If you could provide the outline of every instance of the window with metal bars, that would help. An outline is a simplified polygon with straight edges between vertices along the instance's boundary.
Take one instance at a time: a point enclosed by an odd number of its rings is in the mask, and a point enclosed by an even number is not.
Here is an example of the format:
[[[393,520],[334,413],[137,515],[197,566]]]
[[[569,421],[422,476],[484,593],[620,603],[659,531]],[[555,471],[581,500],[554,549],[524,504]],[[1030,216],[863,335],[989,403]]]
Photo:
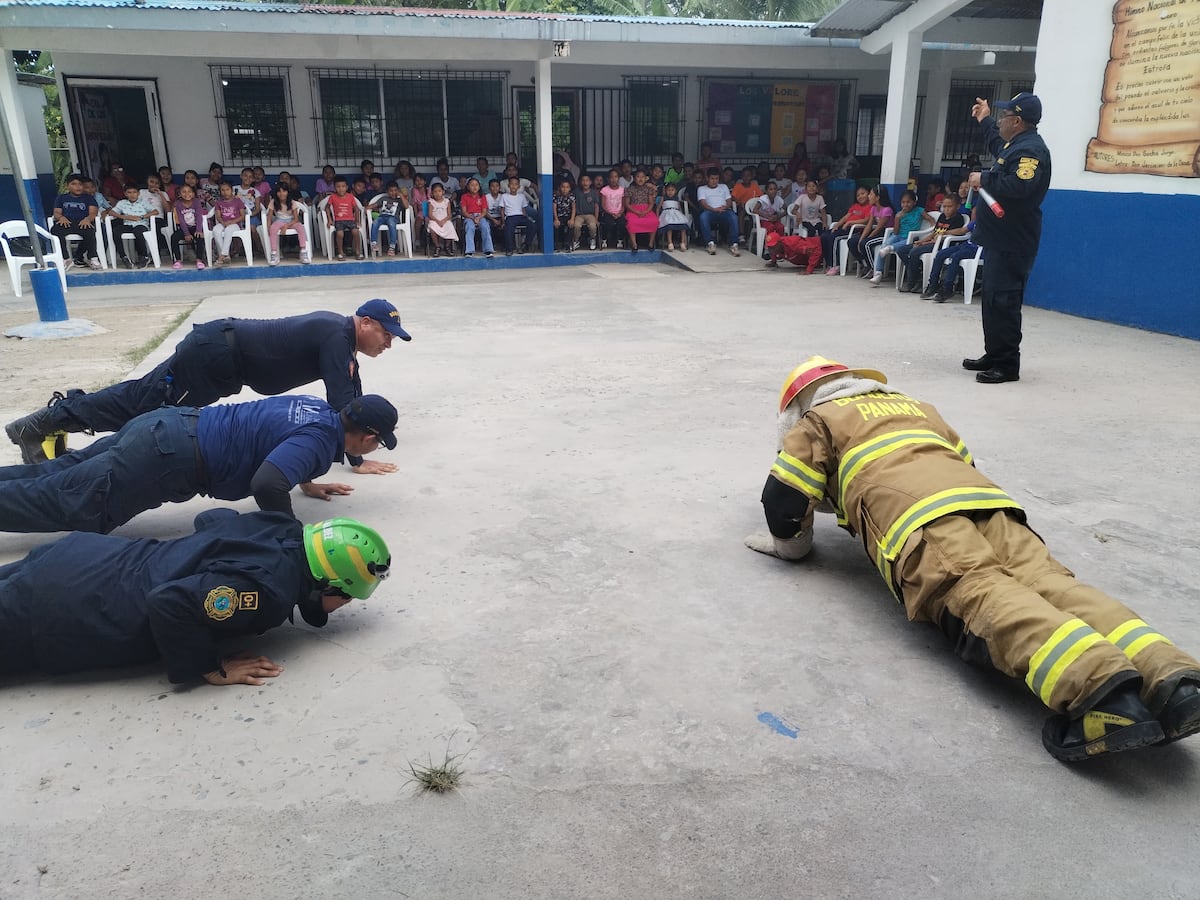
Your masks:
[[[1034,92],[1034,82],[1030,80],[1013,80],[1010,85],[1009,97],[1013,97],[1022,92]]]
[[[363,159],[408,159],[418,166],[431,166],[439,157],[449,157],[452,167],[473,163],[477,155],[496,157],[504,153],[506,72],[310,69],[316,122],[323,161],[336,165],[356,164]]]
[[[668,159],[672,153],[681,151],[683,77],[626,77],[626,129],[629,156],[641,164]]]
[[[883,149],[887,97],[882,95],[861,95],[858,102],[858,112],[854,155],[859,158],[882,155]]]
[[[294,149],[293,120],[290,101],[289,68],[276,66],[235,66],[220,65],[211,67],[215,104],[226,161],[236,165],[284,166],[296,164]]]
[[[973,154],[984,156],[988,154],[980,129],[970,111],[979,97],[992,102],[997,98],[999,83],[994,81],[975,81],[953,80],[950,89],[942,159],[961,160]]]

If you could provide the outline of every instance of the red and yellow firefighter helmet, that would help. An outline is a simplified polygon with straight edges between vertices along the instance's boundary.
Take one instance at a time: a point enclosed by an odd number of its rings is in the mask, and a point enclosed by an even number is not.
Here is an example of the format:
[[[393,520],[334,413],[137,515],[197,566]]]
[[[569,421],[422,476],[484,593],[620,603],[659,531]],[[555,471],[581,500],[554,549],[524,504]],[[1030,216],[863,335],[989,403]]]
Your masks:
[[[840,363],[818,356],[812,356],[790,372],[784,382],[779,401],[779,410],[781,414],[794,402],[801,393],[807,391],[810,396],[815,390],[817,385],[828,378],[844,374],[848,374],[877,381],[881,383],[887,383],[886,375],[874,369],[851,369]]]

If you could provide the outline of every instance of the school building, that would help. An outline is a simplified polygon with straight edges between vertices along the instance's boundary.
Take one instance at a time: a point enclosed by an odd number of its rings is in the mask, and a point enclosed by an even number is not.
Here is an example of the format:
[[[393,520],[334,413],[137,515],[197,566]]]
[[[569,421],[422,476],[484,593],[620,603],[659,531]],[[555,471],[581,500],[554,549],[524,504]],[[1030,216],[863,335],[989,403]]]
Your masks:
[[[1178,162],[1189,140],[1199,155],[1200,40],[1182,1],[1077,4],[1064,0],[847,0],[816,24],[747,22],[186,0],[0,0],[0,41],[5,52],[33,48],[52,51],[74,168],[97,174],[115,158],[138,178],[167,162],[175,171],[262,164],[270,174],[289,169],[309,186],[325,163],[349,170],[369,158],[385,171],[403,157],[425,172],[444,155],[455,172],[472,170],[479,154],[498,167],[509,149],[550,189],[552,151],[564,148],[581,167],[595,171],[627,156],[637,162],[666,161],[676,149],[692,160],[705,140],[725,164],[786,160],[799,141],[814,155],[841,137],[863,165],[858,174],[901,189],[914,176],[957,173],[972,152],[989,161],[968,112],[977,95],[997,100],[1033,88],[1044,101],[1043,133],[1055,158],[1042,247],[1026,298],[1037,305],[1200,339],[1200,292],[1182,272],[1168,229],[1183,231],[1200,215],[1200,154],[1190,167]],[[43,211],[55,192],[40,121],[40,87],[17,79],[8,65],[0,79],[0,105],[15,136],[26,182],[17,186],[7,157],[0,161],[0,220],[18,217],[15,190],[22,186]],[[1170,17],[1159,21],[1174,49],[1155,85],[1190,69],[1193,78],[1170,83],[1172,109],[1138,117],[1120,66],[1139,64],[1136,25],[1149,15]],[[1132,56],[1111,59],[1124,39]]]

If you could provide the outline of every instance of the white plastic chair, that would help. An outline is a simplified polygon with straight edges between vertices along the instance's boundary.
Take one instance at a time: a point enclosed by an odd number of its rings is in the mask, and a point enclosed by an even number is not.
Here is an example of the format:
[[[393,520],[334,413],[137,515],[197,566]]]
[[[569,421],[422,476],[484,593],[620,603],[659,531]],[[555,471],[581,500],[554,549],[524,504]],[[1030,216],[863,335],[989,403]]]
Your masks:
[[[150,225],[144,236],[144,242],[156,269],[161,267],[161,257],[158,245],[157,236],[159,229],[157,212],[153,212],[150,218]],[[108,250],[109,258],[113,260],[114,268],[121,256],[116,245],[116,233],[113,228],[115,221],[112,216],[105,216],[103,220],[103,236]],[[136,246],[135,234],[130,233],[122,234],[123,241],[128,241],[131,245]]]
[[[99,220],[95,223],[96,233],[95,235],[96,255],[102,269],[108,269],[107,255],[105,248],[104,234]],[[68,246],[73,242],[83,240],[77,235],[67,235],[65,239]],[[52,230],[54,226],[54,222],[53,215],[47,217],[47,228]],[[56,242],[59,240],[55,237]]]
[[[29,238],[28,227],[22,219],[0,223],[0,248],[6,261],[13,290],[16,297],[22,297],[20,269],[24,266],[37,266],[36,257],[32,253],[28,256],[15,254],[10,244],[11,238]],[[67,291],[66,274],[66,265],[60,242],[47,230],[35,225],[35,230],[40,239],[46,239],[43,243],[43,260],[57,268],[64,293]],[[54,250],[45,251],[46,240]]]
[[[173,209],[167,208],[164,213],[159,231],[168,248],[170,247],[170,240],[176,228],[176,222]]]
[[[834,256],[837,261],[837,265],[839,269],[839,274],[844,277],[847,273],[850,256],[848,247],[851,239],[855,238],[857,234],[863,230],[864,225],[858,224],[850,227],[847,235],[836,239],[834,245]]]
[[[922,256],[922,288],[928,285],[931,277],[933,263],[937,253],[953,244],[965,242],[969,239],[970,233],[962,235],[942,235],[934,242],[932,250]]]
[[[328,260],[333,262],[336,251],[336,241],[334,235],[334,227],[330,222],[327,212],[329,197],[325,197],[318,205],[319,227],[322,238],[322,243]],[[364,225],[365,206],[358,217],[358,228],[362,242],[363,253],[369,251],[369,232]],[[345,238],[342,244],[345,250]],[[353,253],[352,246],[349,252]]]
[[[933,233],[936,226],[932,225],[925,228],[912,231],[907,237],[905,243],[911,245]],[[895,289],[899,292],[903,283],[904,267],[897,258],[895,270]]]
[[[964,285],[964,305],[970,305],[972,301],[975,282],[980,268],[984,265],[983,248],[979,247],[976,252],[975,256],[959,260],[959,265],[962,270]]]
[[[253,267],[253,229],[250,222],[251,218],[250,211],[247,207],[244,211],[242,227],[235,232],[234,239],[240,241],[244,250],[247,267]],[[215,206],[203,219],[204,238],[205,248],[210,267],[214,261],[214,235],[212,231],[215,218]]]
[[[760,217],[757,212],[758,206],[762,201],[763,197],[756,197],[746,201],[745,210],[751,221],[751,233],[747,249],[755,253],[761,254],[764,246],[766,231],[762,226]]]

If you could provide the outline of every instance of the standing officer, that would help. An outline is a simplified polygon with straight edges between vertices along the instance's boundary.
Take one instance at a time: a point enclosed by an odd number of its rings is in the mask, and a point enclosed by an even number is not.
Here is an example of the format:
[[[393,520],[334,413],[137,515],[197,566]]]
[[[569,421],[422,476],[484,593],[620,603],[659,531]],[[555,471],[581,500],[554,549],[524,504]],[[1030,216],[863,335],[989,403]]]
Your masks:
[[[1039,97],[1024,91],[1009,101],[997,101],[998,120],[991,117],[987,100],[978,97],[971,113],[981,125],[986,144],[995,161],[990,171],[970,173],[967,184],[974,189],[984,188],[999,205],[999,211],[986,202],[978,203],[974,241],[987,250],[983,276],[982,318],[984,334],[984,356],[963,360],[963,368],[977,372],[976,380],[987,385],[1019,380],[1022,307],[1025,286],[1039,247],[1042,223],[1041,204],[1051,181],[1051,163],[1049,151],[1036,129],[1043,113]]]
[[[262,684],[262,678],[277,676],[283,669],[264,656],[220,658],[219,639],[262,633],[292,619],[295,606],[309,625],[323,628],[330,613],[353,599],[367,599],[389,573],[390,552],[379,534],[360,523],[341,517],[306,526],[281,513],[259,512],[241,516],[229,509],[214,509],[197,516],[193,535],[169,541],[76,533],[35,549],[24,559],[0,568],[0,674],[39,671],[55,674],[94,668],[138,665],[162,657],[171,683],[204,679],[213,685]]]
[[[387,400],[374,394],[353,399],[340,411],[314,396],[286,396],[201,409],[164,407],[137,417],[115,434],[43,464],[0,468],[0,531],[47,532],[71,530],[106,533],[144,511],[168,502],[183,502],[198,494],[231,501],[253,496],[262,509],[293,514],[289,490],[299,483],[306,495],[325,500],[354,490],[347,484],[312,484],[345,454],[367,455],[382,445],[394,450],[397,411]]]
[[[751,549],[787,560],[801,560],[812,548],[814,509],[836,512],[840,526],[861,538],[866,552],[911,619],[937,624],[964,660],[1020,678],[1054,712],[1042,730],[1046,751],[1060,760],[1073,761],[1182,738],[1200,730],[1200,662],[1180,650],[1122,603],[1083,583],[1050,555],[1016,501],[975,469],[968,449],[932,406],[889,388],[882,373],[812,357],[787,376],[779,401],[780,449],[761,496],[770,535],[751,535],[745,542]]]
[[[195,325],[192,332],[178,344],[174,354],[140,379],[123,382],[90,394],[75,390],[55,395],[48,407],[7,424],[6,433],[21,449],[24,463],[46,462],[45,438],[60,432],[116,432],[133,418],[162,406],[203,407],[240,392],[245,385],[264,396],[282,394],[317,380],[324,381],[328,403],[339,410],[362,393],[357,352],[373,358],[390,348],[394,337],[410,341],[395,307],[383,298],[365,302],[352,317],[325,311],[278,319],[265,320],[229,318]],[[359,473],[381,474],[395,467],[351,460]]]

